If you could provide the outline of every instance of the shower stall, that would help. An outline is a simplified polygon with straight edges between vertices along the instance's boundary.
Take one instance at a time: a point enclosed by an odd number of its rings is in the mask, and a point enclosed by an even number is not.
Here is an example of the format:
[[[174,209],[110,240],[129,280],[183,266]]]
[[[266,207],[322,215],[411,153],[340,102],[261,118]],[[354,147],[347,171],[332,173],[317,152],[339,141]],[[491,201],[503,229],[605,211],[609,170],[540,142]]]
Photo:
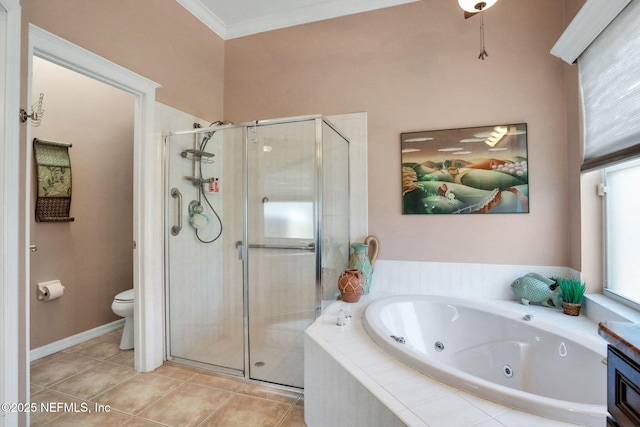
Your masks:
[[[166,304],[167,358],[172,361],[254,380],[303,388],[303,331],[337,295],[337,277],[347,267],[349,252],[349,141],[326,119],[319,115],[215,126],[172,133],[164,137],[166,169]]]

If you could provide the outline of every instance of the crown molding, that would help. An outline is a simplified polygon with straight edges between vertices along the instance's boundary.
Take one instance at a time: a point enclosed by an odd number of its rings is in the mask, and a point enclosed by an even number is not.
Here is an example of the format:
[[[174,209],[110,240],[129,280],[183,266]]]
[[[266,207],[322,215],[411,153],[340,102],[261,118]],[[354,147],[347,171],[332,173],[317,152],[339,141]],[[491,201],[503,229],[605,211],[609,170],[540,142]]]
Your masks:
[[[576,15],[549,53],[559,58],[572,65],[576,60],[584,51],[615,18],[632,0],[588,0]]]
[[[208,8],[199,0],[177,0],[178,2],[224,40],[232,39],[268,31],[349,15],[415,2],[420,0],[338,0],[292,9],[288,12],[275,14],[227,25],[212,10]]]
[[[227,38],[228,28],[225,23],[199,0],[175,0],[219,36],[226,41]]]

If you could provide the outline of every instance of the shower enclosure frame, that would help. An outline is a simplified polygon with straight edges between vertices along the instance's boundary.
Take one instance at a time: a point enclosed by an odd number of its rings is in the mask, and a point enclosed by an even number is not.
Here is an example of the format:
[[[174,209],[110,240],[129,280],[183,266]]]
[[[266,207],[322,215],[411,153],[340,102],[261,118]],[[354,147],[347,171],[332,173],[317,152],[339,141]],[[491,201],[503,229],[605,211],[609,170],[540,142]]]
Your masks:
[[[250,299],[249,249],[250,249],[249,217],[250,213],[249,198],[250,171],[249,166],[249,129],[274,125],[310,121],[314,121],[315,177],[315,201],[314,205],[315,227],[314,239],[315,249],[315,321],[326,307],[338,297],[338,293],[330,300],[323,300],[322,266],[323,198],[323,123],[327,126],[349,145],[350,141],[331,121],[321,115],[307,115],[292,117],[254,121],[237,124],[225,124],[211,127],[171,132],[164,135],[163,154],[163,164],[168,167],[168,145],[171,137],[182,135],[193,135],[236,128],[242,129],[242,221],[242,242],[236,242],[238,254],[242,259],[242,292],[243,356],[244,360],[242,372],[231,368],[185,360],[183,363],[224,374],[229,374],[251,382],[266,383],[277,387],[298,389],[297,387],[278,384],[251,378],[250,333],[249,329]],[[169,295],[170,269],[168,244],[171,233],[169,223],[169,206],[170,202],[166,196],[170,191],[169,174],[165,172],[164,182],[165,190],[165,201],[164,214],[166,219],[164,228],[165,248],[165,281],[164,285],[165,295]],[[171,356],[171,333],[169,325],[170,313],[169,301],[165,300],[165,359],[169,360]],[[347,197],[350,201],[350,174],[346,173]],[[347,239],[350,232],[350,220],[347,220]],[[347,202],[347,217],[350,218],[350,206]],[[347,144],[347,163],[348,165],[349,150]]]

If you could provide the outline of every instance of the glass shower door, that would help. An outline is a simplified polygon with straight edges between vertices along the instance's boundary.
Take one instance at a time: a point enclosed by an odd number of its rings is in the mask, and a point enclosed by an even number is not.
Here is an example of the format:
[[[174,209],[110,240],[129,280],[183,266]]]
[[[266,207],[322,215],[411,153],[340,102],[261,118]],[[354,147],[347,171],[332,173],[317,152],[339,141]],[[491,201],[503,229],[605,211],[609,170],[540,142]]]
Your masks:
[[[243,267],[235,242],[244,240],[242,223],[243,209],[242,185],[243,137],[241,129],[230,128],[213,132],[190,133],[168,137],[165,142],[168,175],[167,208],[168,274],[167,289],[167,321],[168,334],[167,351],[169,359],[206,368],[213,366],[218,370],[240,375],[244,374]]]
[[[265,125],[249,128],[247,145],[248,175],[247,208],[249,340],[249,364],[250,378],[295,387],[303,387],[303,332],[315,319],[316,311],[317,255],[316,251],[317,211],[316,124],[315,119],[299,122]]]

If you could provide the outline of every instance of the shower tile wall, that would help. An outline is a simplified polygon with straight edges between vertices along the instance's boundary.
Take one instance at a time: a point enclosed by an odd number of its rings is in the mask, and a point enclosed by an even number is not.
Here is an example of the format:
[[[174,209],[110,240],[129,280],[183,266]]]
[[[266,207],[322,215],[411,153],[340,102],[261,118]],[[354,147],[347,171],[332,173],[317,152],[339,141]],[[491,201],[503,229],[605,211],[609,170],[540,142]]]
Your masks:
[[[202,164],[202,177],[219,179],[219,193],[205,192],[207,199],[217,211],[222,220],[224,232],[220,239],[210,244],[197,242],[194,228],[189,225],[188,205],[190,201],[198,199],[200,189],[189,182],[184,178],[197,175],[192,161],[181,156],[180,151],[194,148],[194,135],[185,135],[172,138],[165,148],[170,170],[169,188],[178,187],[182,193],[182,231],[176,236],[169,235],[170,243],[170,304],[169,308],[171,341],[170,346],[171,356],[212,363],[241,370],[245,366],[242,357],[242,276],[241,263],[236,258],[235,241],[242,239],[242,228],[235,219],[241,216],[236,206],[240,207],[242,168],[230,163],[229,167],[223,168],[223,163],[241,161],[233,150],[225,150],[220,133],[215,133],[204,150],[215,155],[212,162]],[[181,112],[159,104],[157,111],[159,122],[164,123],[162,132],[191,129],[195,120],[206,127],[208,123],[193,118]],[[199,195],[210,225],[198,231],[202,240],[210,240],[216,236],[220,226],[216,217],[209,209],[203,195]],[[226,349],[219,349],[211,344],[226,334],[236,337],[227,341]],[[177,222],[177,213],[167,210],[171,223]],[[167,202],[175,210],[177,200],[171,199]],[[235,309],[237,315],[227,315]],[[202,141],[203,135],[198,135],[198,142]]]
[[[212,244],[195,243],[195,230],[188,224],[189,216],[186,208],[190,201],[198,199],[200,187],[189,184],[181,186],[183,217],[182,232],[177,236],[171,236],[170,297],[170,311],[180,315],[171,316],[172,354],[183,357],[182,349],[190,349],[190,358],[210,351],[209,344],[224,331],[224,292],[222,286],[222,248],[224,237]],[[174,177],[179,181],[188,176],[194,176],[192,161],[179,156],[179,151],[192,148],[194,138],[201,140],[201,136],[187,136],[171,140],[170,168]],[[203,176],[210,177],[221,176],[222,151],[214,139],[210,140],[207,151],[215,154],[216,163],[202,165]],[[210,222],[206,228],[199,230],[203,239],[209,240],[215,237],[219,226],[203,200],[203,204]],[[224,191],[207,197],[214,208],[222,211]],[[181,144],[180,148],[173,152],[173,144]],[[180,185],[176,182],[171,182],[170,187]]]
[[[349,242],[360,242],[370,233],[375,235],[375,230],[368,230],[368,203],[367,170],[367,112],[356,113],[327,116],[328,120],[336,126],[349,140],[349,226]]]
[[[322,160],[323,164],[322,183],[322,274],[322,290],[323,310],[338,294],[337,284],[339,274],[347,267],[349,255],[349,175],[349,146],[341,136],[330,128],[327,124],[323,123],[323,135]]]

